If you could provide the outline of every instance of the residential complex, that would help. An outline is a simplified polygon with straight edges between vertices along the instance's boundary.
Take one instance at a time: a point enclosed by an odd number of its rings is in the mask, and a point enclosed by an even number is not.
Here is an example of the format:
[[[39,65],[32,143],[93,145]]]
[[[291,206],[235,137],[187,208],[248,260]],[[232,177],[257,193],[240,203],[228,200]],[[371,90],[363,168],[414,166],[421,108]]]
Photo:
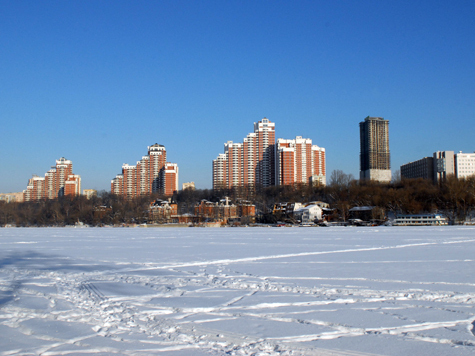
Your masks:
[[[237,187],[267,187],[275,185],[314,184],[326,185],[326,149],[312,143],[312,139],[298,136],[293,139],[276,138],[276,124],[264,117],[262,120],[254,124],[254,130],[239,143],[229,141],[224,144],[224,153],[219,154],[212,164],[212,180],[213,189],[229,189]],[[178,190],[178,164],[167,162],[167,153],[164,146],[157,143],[148,147],[148,153],[139,160],[135,165],[123,164],[122,171],[111,182],[111,193],[128,197],[142,196],[154,193],[170,196]],[[359,123],[360,133],[360,180],[391,181],[388,121],[383,118],[369,116]],[[43,177],[35,175],[28,181],[27,189],[20,193],[0,194],[0,200],[10,202],[31,201],[81,195],[81,177],[73,173],[72,162],[62,156]],[[405,164],[400,167],[401,178],[421,178],[430,180],[437,184],[444,181],[449,177],[466,178],[475,175],[475,153],[468,153],[449,151],[438,151],[429,156]],[[86,189],[83,194],[89,199],[98,193],[92,189]],[[183,189],[195,189],[194,182],[183,183]]]
[[[296,183],[317,184],[326,185],[325,149],[313,144],[311,139],[302,138],[300,135],[293,139],[278,139],[276,146],[276,185],[291,185]]]
[[[43,199],[52,199],[64,196],[68,196],[72,197],[80,195],[81,189],[81,179],[79,175],[73,174],[73,166],[71,161],[63,157],[56,161],[56,165],[51,167],[51,168],[45,175],[45,177],[40,177],[36,175],[30,178],[26,190],[24,190],[24,201],[35,201]]]
[[[213,188],[230,188],[238,186],[260,186],[267,187],[275,184],[275,124],[265,118],[254,124],[254,132],[250,133],[244,138],[243,143],[235,143],[228,141],[224,146],[225,154],[220,154],[213,162]]]
[[[371,117],[367,116],[363,121],[359,123],[360,131],[360,180],[371,180],[383,182],[391,182],[389,138],[389,134],[388,129],[389,121],[379,117]]]
[[[266,187],[274,185],[287,185],[299,183],[315,183],[326,184],[326,166],[325,149],[312,144],[312,140],[298,136],[293,140],[280,139],[275,143],[275,124],[265,118],[254,124],[254,132],[248,134],[241,144],[230,141],[224,144],[224,153],[220,154],[213,162],[213,189],[240,187],[252,187],[259,186]]]
[[[401,176],[405,178],[422,178],[431,180],[436,184],[445,181],[450,176],[454,176],[457,178],[466,178],[475,175],[475,153],[464,153],[460,152],[456,154],[452,151],[438,151],[433,153],[433,157],[426,157],[422,159],[402,165],[400,168]]]
[[[111,182],[111,193],[131,198],[132,197],[157,193],[164,195],[171,195],[178,190],[178,164],[166,162],[166,150],[164,146],[157,143],[148,147],[148,155],[143,157],[134,167],[128,164],[123,164],[122,169],[122,173],[116,176]]]

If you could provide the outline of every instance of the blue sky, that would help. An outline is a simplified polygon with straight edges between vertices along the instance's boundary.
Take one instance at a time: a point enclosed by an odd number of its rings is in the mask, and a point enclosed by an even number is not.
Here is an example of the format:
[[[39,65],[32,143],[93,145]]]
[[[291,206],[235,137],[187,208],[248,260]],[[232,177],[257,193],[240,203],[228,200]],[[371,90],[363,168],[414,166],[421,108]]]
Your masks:
[[[307,137],[327,151],[327,176],[335,169],[359,176],[359,124],[367,115],[385,117],[390,123],[391,164],[394,172],[402,164],[430,155],[437,150],[474,152],[475,114],[475,2],[471,1],[181,1],[0,1],[0,193],[23,191],[32,174],[42,175],[62,156],[73,161],[74,172],[82,176],[82,188],[110,190],[110,180],[120,173],[123,163],[135,164],[147,151],[147,146],[156,143],[166,145],[168,161],[179,164],[180,183],[194,181],[198,188],[211,188],[211,164],[229,139],[239,143],[253,128],[253,123],[265,117],[276,123],[276,136],[284,138]]]

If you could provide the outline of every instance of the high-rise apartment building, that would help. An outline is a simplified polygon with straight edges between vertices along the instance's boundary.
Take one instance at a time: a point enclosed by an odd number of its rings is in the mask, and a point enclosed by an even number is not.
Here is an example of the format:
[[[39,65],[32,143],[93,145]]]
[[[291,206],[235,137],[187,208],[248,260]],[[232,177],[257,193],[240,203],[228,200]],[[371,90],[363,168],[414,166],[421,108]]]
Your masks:
[[[292,140],[279,139],[276,146],[275,139],[275,125],[266,118],[254,124],[254,132],[250,133],[244,138],[243,143],[235,143],[228,141],[224,146],[224,153],[219,155],[213,162],[213,189],[229,188],[242,186],[247,187],[279,185],[289,185],[297,183],[316,184],[326,184],[326,166],[325,149],[312,144],[312,140],[303,138],[299,136]]]
[[[300,135],[293,139],[278,139],[276,146],[276,185],[292,185],[297,183],[314,184],[319,184],[326,185],[326,176],[325,149],[313,144],[311,139],[302,138]]]
[[[255,172],[255,177],[256,183],[265,187],[275,185],[275,123],[271,122],[265,118],[254,125],[254,132],[256,141],[254,143],[254,148],[257,146],[256,154],[257,152],[257,158]],[[251,170],[254,166],[254,163],[252,163],[246,166]],[[249,144],[249,153],[252,153],[251,147]],[[248,159],[252,157],[247,156]]]
[[[262,186],[267,187],[275,184],[275,124],[266,118],[254,124],[254,132],[250,133],[244,138],[243,143],[235,143],[228,141],[224,146],[225,153],[220,155],[213,162],[213,189],[230,188],[238,186]]]
[[[178,164],[166,162],[166,150],[163,145],[155,144],[148,147],[148,155],[143,157],[135,166],[127,164],[123,164],[122,169],[122,173],[116,176],[111,182],[111,193],[131,198],[132,197],[157,193],[167,195],[171,195],[178,190]]]
[[[214,160],[212,165],[213,181],[213,189],[223,189],[228,187],[227,172],[227,155],[223,153],[218,155],[218,157]]]
[[[64,195],[67,196],[71,197],[78,196],[81,194],[81,179],[79,175],[77,175],[71,174],[73,175],[69,175],[65,182],[64,187]]]
[[[166,163],[164,169],[164,174],[163,187],[164,195],[169,196],[173,195],[174,193],[178,191],[178,165],[175,163]]]
[[[383,182],[391,182],[389,138],[389,134],[388,129],[389,121],[379,117],[368,117],[359,124],[360,128],[360,180],[373,180]]]
[[[24,192],[24,201],[32,201],[44,199],[54,199],[63,196],[68,196],[72,197],[80,195],[81,179],[79,175],[74,175],[72,171],[73,169],[72,162],[63,157],[56,161],[56,165],[51,167],[51,169],[42,177],[35,175],[29,180],[27,188]]]

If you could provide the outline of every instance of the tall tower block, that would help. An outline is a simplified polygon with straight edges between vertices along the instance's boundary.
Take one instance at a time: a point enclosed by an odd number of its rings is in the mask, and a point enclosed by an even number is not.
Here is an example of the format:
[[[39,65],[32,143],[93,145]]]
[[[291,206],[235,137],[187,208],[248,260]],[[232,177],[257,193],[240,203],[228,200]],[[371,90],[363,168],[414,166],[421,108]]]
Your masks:
[[[363,121],[359,123],[360,131],[360,180],[373,180],[381,182],[391,182],[390,158],[389,141],[388,129],[389,121],[379,117],[371,117],[367,116]]]

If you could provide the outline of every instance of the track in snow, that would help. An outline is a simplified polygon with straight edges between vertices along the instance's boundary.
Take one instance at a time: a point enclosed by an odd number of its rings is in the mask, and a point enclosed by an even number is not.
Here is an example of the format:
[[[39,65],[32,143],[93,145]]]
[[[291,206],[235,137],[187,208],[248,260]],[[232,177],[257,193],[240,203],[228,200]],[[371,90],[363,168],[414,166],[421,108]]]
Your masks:
[[[143,355],[156,354],[179,355],[398,355],[405,353],[423,355],[475,355],[474,319],[475,287],[473,279],[475,243],[473,229],[431,229],[389,228],[382,231],[363,229],[191,229],[70,229],[0,229],[2,253],[0,263],[0,355],[84,355],[88,354]]]

